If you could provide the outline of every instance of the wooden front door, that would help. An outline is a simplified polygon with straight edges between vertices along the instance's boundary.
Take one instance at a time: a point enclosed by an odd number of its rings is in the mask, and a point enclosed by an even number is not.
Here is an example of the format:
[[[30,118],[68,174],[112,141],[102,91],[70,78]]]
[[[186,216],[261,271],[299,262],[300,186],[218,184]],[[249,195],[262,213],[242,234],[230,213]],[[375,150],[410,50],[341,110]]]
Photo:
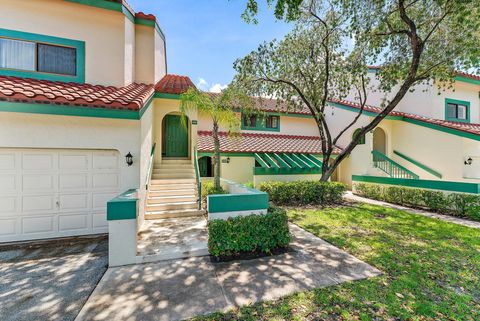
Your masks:
[[[188,157],[188,127],[181,123],[181,116],[177,115],[167,115],[164,120],[165,130],[164,140],[165,144],[165,157]]]

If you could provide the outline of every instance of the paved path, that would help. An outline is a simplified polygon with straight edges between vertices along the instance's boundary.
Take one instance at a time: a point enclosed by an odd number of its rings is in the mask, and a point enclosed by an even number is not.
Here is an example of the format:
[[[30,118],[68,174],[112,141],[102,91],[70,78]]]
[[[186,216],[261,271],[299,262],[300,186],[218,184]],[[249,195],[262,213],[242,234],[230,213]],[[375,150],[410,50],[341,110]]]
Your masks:
[[[137,320],[179,320],[264,300],[275,299],[299,291],[328,286],[379,275],[380,271],[294,225],[290,225],[294,238],[291,244],[293,251],[285,254],[258,259],[225,263],[211,263],[208,257],[201,257],[113,268],[108,270],[76,320],[126,320],[130,321]]]
[[[108,241],[107,236],[99,237],[75,238],[44,242],[28,243],[6,247],[0,247],[0,321],[20,321],[24,320],[35,321],[73,321],[107,269],[108,259]]]
[[[428,217],[434,218],[453,223],[469,227],[480,229],[480,222],[478,222],[451,216],[434,213],[418,209],[415,209],[385,202],[362,197],[354,194],[350,191],[344,195],[344,199],[360,202],[392,208],[402,210],[414,214],[422,215]]]

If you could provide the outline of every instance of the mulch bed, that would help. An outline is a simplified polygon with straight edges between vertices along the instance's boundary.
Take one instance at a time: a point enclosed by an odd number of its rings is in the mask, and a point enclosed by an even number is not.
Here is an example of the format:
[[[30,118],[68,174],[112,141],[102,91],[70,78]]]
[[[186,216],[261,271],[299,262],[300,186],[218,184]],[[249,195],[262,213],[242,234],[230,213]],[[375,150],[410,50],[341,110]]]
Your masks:
[[[280,248],[273,249],[270,253],[266,253],[261,251],[247,252],[241,252],[237,254],[228,256],[214,256],[210,255],[210,261],[213,263],[220,263],[225,262],[245,260],[250,260],[270,256],[280,255],[286,253],[294,251],[289,247],[282,247]]]

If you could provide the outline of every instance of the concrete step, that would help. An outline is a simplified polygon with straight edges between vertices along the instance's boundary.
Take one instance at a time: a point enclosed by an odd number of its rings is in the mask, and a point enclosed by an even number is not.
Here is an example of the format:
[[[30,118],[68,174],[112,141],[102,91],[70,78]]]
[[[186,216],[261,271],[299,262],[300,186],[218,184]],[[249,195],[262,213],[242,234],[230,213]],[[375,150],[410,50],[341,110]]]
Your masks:
[[[165,172],[161,174],[153,174],[151,178],[152,180],[165,179],[195,179],[195,175],[191,173],[177,173],[179,172],[169,173]]]
[[[184,196],[197,195],[197,191],[195,187],[191,187],[191,188],[168,189],[164,189],[156,190],[149,189],[148,196],[151,197],[158,197],[179,196]]]
[[[157,174],[172,174],[176,173],[181,174],[190,174],[193,176],[195,176],[195,169],[193,168],[168,168],[160,167],[162,168],[153,169],[152,174],[156,175]]]
[[[148,204],[164,204],[169,203],[190,202],[196,202],[198,197],[194,194],[186,195],[180,195],[158,196],[152,196],[149,194],[147,201]]]
[[[150,185],[164,185],[183,184],[195,184],[196,186],[196,179],[194,178],[182,178],[178,179],[172,178],[168,178],[170,179],[151,179],[150,181]]]
[[[181,164],[183,163],[178,164],[174,163],[175,164],[162,164],[164,163],[160,164],[154,165],[153,169],[155,170],[160,169],[194,169],[194,165],[192,164]]]
[[[157,211],[174,210],[178,210],[195,209],[198,207],[198,203],[195,201],[184,201],[186,202],[182,202],[155,204],[147,204],[146,209],[147,212]]]
[[[192,209],[188,209],[190,210],[176,210],[156,211],[146,212],[145,215],[145,219],[148,220],[166,218],[184,217],[195,216],[201,216],[205,214],[205,210]]]
[[[192,164],[192,160],[190,159],[178,159],[162,158],[161,162],[157,163],[154,163],[154,165],[161,164]]]

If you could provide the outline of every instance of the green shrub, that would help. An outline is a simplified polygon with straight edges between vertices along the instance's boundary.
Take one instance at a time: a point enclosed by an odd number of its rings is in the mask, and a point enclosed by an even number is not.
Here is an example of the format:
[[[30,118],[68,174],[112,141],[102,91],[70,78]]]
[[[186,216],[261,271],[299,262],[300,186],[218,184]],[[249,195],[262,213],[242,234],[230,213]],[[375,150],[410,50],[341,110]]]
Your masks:
[[[202,204],[205,206],[207,203],[207,197],[208,195],[221,194],[227,194],[227,191],[220,187],[220,189],[215,189],[213,181],[205,181],[201,183],[201,188]]]
[[[277,205],[308,205],[306,204],[324,205],[338,203],[342,201],[342,196],[346,189],[345,185],[341,183],[335,182],[305,181],[277,182],[264,182],[260,184],[259,189],[269,194],[270,201]]]
[[[402,205],[425,208],[432,211],[480,221],[480,195],[460,193],[453,193],[447,194],[442,192],[422,189],[394,186],[388,186],[375,184],[355,183],[355,189],[356,193],[362,196],[373,199],[380,200]]]
[[[258,215],[240,216],[223,220],[212,220],[208,222],[208,233],[209,235],[208,246],[210,254],[214,256],[234,256],[242,253],[257,252],[270,253],[274,249],[287,247],[290,241],[287,215],[285,210],[278,208],[269,208],[267,214],[263,215]]]

